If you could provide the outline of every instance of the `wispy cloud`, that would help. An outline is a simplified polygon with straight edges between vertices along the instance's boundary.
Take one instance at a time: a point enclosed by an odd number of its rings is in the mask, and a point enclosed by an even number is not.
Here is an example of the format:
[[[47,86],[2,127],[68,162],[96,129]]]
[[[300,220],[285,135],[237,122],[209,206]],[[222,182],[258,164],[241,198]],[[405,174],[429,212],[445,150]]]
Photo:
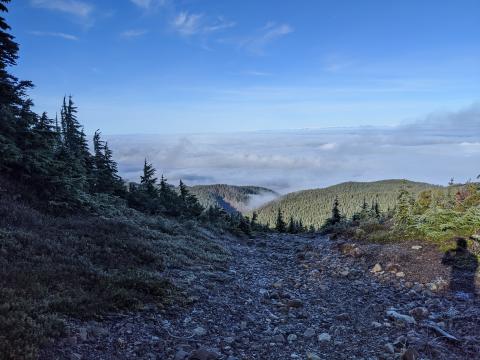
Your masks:
[[[130,0],[133,4],[137,6],[146,10],[148,10],[161,6],[165,5],[168,2],[165,0]]]
[[[208,19],[204,14],[199,14],[191,13],[184,11],[177,14],[173,19],[171,23],[173,30],[183,36],[206,35],[236,26],[234,22],[228,20],[221,16],[213,20]]]
[[[65,40],[76,41],[79,39],[77,36],[61,32],[38,31],[37,31],[30,31],[29,33],[32,35],[37,36],[44,37],[42,36],[49,37],[55,37],[65,39]]]
[[[180,12],[173,20],[172,25],[175,31],[183,35],[187,36],[196,34],[201,31],[201,22],[203,15],[201,14],[190,14],[187,12]]]
[[[32,6],[57,11],[63,12],[81,18],[88,18],[91,14],[93,10],[93,6],[91,4],[78,0],[31,0]]]
[[[272,74],[268,72],[253,70],[245,70],[247,71],[243,71],[242,74],[252,76],[256,76],[260,77],[271,76]]]
[[[293,32],[294,30],[292,26],[288,24],[278,24],[274,22],[268,22],[265,26],[260,29],[253,35],[249,37],[244,38],[235,40],[234,42],[237,42],[240,47],[254,54],[260,55],[264,54],[267,46],[274,41],[287,35]]]
[[[326,57],[323,62],[323,70],[330,73],[336,73],[349,68],[355,63],[352,60],[336,54],[333,54]]]
[[[144,35],[148,33],[148,30],[144,29],[129,29],[131,30],[126,30],[121,33],[120,36],[125,39],[130,39],[139,37]]]

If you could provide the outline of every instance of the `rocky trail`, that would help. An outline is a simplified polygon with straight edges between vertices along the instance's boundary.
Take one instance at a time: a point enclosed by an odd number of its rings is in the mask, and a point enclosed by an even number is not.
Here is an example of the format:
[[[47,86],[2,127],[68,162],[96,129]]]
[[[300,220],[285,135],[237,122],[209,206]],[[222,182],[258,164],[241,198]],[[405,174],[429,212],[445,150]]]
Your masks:
[[[178,284],[188,289],[189,306],[179,305],[160,310],[153,308],[140,312],[116,315],[98,322],[69,321],[69,337],[44,350],[41,359],[172,359],[176,360],[305,359],[480,359],[480,320],[479,301],[472,297],[457,298],[444,293],[433,293],[426,287],[403,279],[403,269],[384,272],[379,266],[372,272],[372,264],[358,256],[349,256],[342,253],[334,243],[323,237],[269,235],[263,238],[251,240],[237,240],[228,243],[233,256],[228,269],[223,271],[201,267],[187,273],[175,273]]]

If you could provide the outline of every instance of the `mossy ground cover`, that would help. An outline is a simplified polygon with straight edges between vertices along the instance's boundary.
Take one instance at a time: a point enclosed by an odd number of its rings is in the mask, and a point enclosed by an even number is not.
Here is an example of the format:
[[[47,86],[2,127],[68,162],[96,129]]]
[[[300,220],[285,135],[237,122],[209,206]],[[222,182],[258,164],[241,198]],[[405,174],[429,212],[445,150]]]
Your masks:
[[[92,318],[108,312],[139,308],[148,302],[163,306],[178,298],[181,294],[163,275],[166,269],[204,263],[221,266],[229,256],[211,237],[204,235],[199,224],[192,221],[188,224],[158,216],[147,216],[133,210],[116,206],[114,216],[108,211],[111,207],[96,203],[96,207],[104,212],[103,216],[79,215],[64,217],[54,217],[40,212],[10,196],[2,195],[0,199],[0,358],[6,359],[21,358],[34,358],[37,349],[50,338],[60,336],[63,331],[62,319],[66,317]]]

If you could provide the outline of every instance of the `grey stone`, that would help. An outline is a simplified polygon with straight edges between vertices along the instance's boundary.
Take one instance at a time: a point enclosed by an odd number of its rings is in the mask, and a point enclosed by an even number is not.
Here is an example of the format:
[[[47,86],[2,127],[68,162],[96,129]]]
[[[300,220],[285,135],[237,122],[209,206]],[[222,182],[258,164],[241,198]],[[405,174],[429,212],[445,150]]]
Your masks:
[[[322,334],[318,335],[318,341],[321,342],[327,342],[331,341],[331,338],[330,334],[326,333],[320,333]]]
[[[297,338],[298,338],[296,334],[290,334],[289,336],[288,334],[287,340],[288,342],[292,342],[297,340]]]
[[[174,357],[174,360],[185,360],[189,355],[189,353],[183,350],[178,350]]]
[[[198,327],[197,327],[192,331],[195,336],[203,336],[207,334],[207,330],[200,326]]]

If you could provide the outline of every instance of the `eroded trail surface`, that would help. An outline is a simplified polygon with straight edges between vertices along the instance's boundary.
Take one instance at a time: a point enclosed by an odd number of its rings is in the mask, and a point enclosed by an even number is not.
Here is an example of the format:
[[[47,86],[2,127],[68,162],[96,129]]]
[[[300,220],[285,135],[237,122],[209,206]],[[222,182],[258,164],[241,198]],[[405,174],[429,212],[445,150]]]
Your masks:
[[[370,265],[351,257],[342,256],[326,238],[273,235],[245,242],[229,244],[233,258],[226,271],[198,268],[188,273],[176,274],[180,278],[184,279],[192,304],[161,311],[153,309],[134,314],[124,314],[101,322],[71,323],[71,336],[44,353],[43,358],[92,359],[199,359],[415,359],[480,359],[478,301],[473,299],[456,300],[452,297],[435,295],[414,286],[409,288],[398,284],[383,282],[370,273]]]

